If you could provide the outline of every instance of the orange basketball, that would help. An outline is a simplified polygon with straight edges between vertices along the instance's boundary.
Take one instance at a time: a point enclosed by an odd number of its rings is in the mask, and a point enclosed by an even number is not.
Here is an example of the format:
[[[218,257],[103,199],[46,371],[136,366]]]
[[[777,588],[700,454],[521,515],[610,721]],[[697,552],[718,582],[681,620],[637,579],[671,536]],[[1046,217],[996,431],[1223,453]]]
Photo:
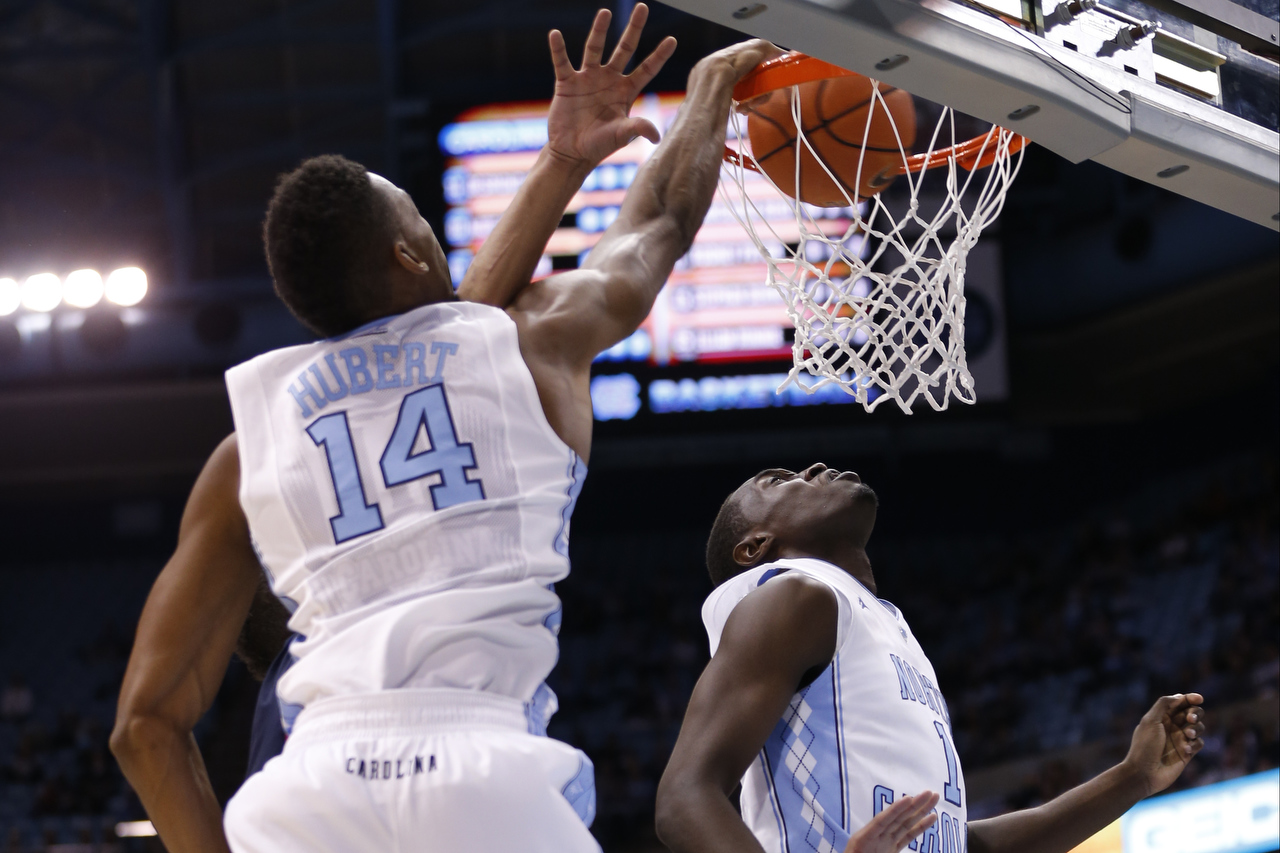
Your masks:
[[[909,93],[880,82],[879,87],[883,102],[873,98],[871,79],[857,74],[803,83],[798,86],[800,114],[806,140],[840,184],[832,180],[805,144],[800,146],[799,200],[823,207],[847,206],[850,199],[866,198],[887,188],[904,162],[901,146],[909,156],[916,132],[914,101]],[[791,87],[773,91],[746,104],[748,134],[753,155],[765,173],[781,189],[794,197],[797,193],[796,162],[796,132],[792,114]]]

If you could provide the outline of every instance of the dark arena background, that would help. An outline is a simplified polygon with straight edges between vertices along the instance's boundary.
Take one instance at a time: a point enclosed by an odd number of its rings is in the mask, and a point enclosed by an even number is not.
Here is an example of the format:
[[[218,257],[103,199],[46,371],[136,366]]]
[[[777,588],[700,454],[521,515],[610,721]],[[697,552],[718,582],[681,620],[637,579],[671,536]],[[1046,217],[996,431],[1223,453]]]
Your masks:
[[[1208,786],[1245,776],[1276,788],[1280,618],[1277,466],[1280,437],[1280,254],[1274,232],[1087,162],[1077,166],[1032,145],[1000,219],[987,232],[971,266],[968,343],[981,397],[976,405],[904,415],[887,405],[870,414],[833,396],[772,396],[790,361],[789,332],[752,289],[723,288],[703,306],[696,294],[730,258],[694,260],[667,285],[670,305],[707,315],[700,327],[648,327],[601,357],[594,368],[595,447],[573,524],[559,663],[550,680],[561,702],[550,733],[583,749],[595,760],[599,811],[593,828],[605,851],[661,851],[653,830],[653,798],[695,680],[709,656],[698,609],[711,588],[701,555],[722,497],[759,468],[821,463],[856,470],[882,500],[870,554],[883,597],[901,607],[935,665],[950,706],[974,818],[1039,804],[1122,757],[1137,719],[1162,692],[1202,691],[1210,717],[1205,748],[1177,784],[1215,796]],[[340,152],[407,188],[442,240],[457,280],[530,160],[519,130],[537,126],[553,87],[545,32],[562,28],[576,61],[595,7],[589,2],[341,0],[3,0],[0,12],[0,852],[163,850],[106,747],[122,675],[143,600],[172,549],[186,495],[207,454],[232,428],[222,371],[263,351],[311,339],[274,297],[259,234],[274,178],[310,155]],[[242,782],[257,684],[237,660],[197,735],[218,795],[225,802]],[[668,123],[694,61],[736,39],[735,33],[654,2],[641,53],[670,33],[680,44],[643,107]],[[548,249],[541,273],[572,267],[613,216],[637,163],[621,157],[597,169]],[[766,312],[747,325],[714,319],[730,303]],[[1199,846],[1206,852],[1274,849],[1264,846]],[[614,22],[629,15],[631,0],[618,0]]]

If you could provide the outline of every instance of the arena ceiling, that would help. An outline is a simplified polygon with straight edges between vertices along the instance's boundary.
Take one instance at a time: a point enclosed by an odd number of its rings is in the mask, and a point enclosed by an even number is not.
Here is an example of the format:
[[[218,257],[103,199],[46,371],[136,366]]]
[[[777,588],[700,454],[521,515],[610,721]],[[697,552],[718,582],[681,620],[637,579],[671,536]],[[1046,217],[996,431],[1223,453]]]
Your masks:
[[[591,0],[456,3],[379,0],[9,0],[0,11],[0,264],[13,276],[46,265],[142,263],[159,290],[242,293],[267,287],[258,229],[274,177],[308,155],[338,150],[408,187],[430,220],[442,213],[435,132],[462,109],[476,103],[548,97],[552,86],[544,33],[554,25],[580,43],[595,5]],[[1039,256],[1071,254],[1091,263],[1087,244],[1100,241],[1144,258],[1152,243],[1151,222],[1161,207],[1184,209],[1174,198],[1099,171],[1071,172],[1045,155],[1046,165],[1023,176],[1010,201],[1035,209],[1028,238],[1051,246]],[[678,90],[695,59],[734,38],[732,33],[656,3],[647,41],[674,33],[682,46],[655,87]],[[1170,271],[1149,262],[1086,301],[1089,315],[1105,308],[1135,280],[1139,293],[1168,287]],[[1239,233],[1234,220],[1208,214],[1209,227]],[[1063,307],[1051,300],[1039,309],[1061,319]],[[613,0],[620,18],[628,13],[633,0]],[[1149,221],[1122,230],[1136,212]]]
[[[272,180],[307,155],[338,150],[416,191],[428,213],[439,206],[434,131],[460,108],[483,101],[548,97],[552,86],[544,33],[554,25],[581,39],[591,18],[591,3],[503,2],[467,4],[389,0],[248,0],[232,3],[207,0],[12,0],[0,12],[0,245],[6,265],[15,268],[65,262],[68,255],[105,266],[125,259],[148,265],[159,287],[213,286],[265,280],[258,231]],[[687,43],[724,42],[727,36],[671,10],[659,10],[651,31],[674,29]],[[679,89],[682,74],[667,82]]]

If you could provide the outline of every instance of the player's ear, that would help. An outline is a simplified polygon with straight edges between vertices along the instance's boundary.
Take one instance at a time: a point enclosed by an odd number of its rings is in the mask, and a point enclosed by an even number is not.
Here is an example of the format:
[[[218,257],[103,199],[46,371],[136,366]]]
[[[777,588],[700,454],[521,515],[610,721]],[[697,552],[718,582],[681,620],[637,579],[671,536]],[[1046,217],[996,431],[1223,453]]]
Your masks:
[[[775,537],[771,534],[757,532],[739,542],[734,548],[732,553],[734,561],[741,566],[750,567],[762,561],[765,555],[773,545]]]
[[[399,240],[395,243],[394,252],[396,259],[403,268],[414,275],[426,275],[430,270],[429,265],[403,240]]]

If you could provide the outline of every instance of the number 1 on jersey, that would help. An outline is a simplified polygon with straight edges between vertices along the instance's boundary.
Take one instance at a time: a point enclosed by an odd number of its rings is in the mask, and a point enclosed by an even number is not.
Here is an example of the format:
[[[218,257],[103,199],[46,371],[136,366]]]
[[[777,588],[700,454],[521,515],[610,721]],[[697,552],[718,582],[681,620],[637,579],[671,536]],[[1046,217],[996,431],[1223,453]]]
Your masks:
[[[944,786],[944,800],[957,806],[962,806],[962,792],[959,785],[958,770],[958,761],[954,750],[941,722],[934,721],[934,726],[943,743],[948,773],[948,779]]]
[[[336,544],[384,528],[379,505],[367,503],[345,411],[320,417],[306,429],[315,444],[324,446],[339,507],[339,515],[329,518]]]
[[[429,487],[433,506],[438,510],[485,497],[481,480],[467,480],[466,470],[477,467],[471,443],[459,443],[443,386],[438,383],[405,395],[393,431],[379,462],[385,486],[389,488],[436,474],[440,475],[441,481]],[[316,445],[324,447],[340,512],[329,519],[336,544],[382,529],[384,524],[378,503],[367,503],[346,413],[336,412],[317,419],[306,430]],[[430,448],[417,453],[413,451],[420,430],[425,430]]]

